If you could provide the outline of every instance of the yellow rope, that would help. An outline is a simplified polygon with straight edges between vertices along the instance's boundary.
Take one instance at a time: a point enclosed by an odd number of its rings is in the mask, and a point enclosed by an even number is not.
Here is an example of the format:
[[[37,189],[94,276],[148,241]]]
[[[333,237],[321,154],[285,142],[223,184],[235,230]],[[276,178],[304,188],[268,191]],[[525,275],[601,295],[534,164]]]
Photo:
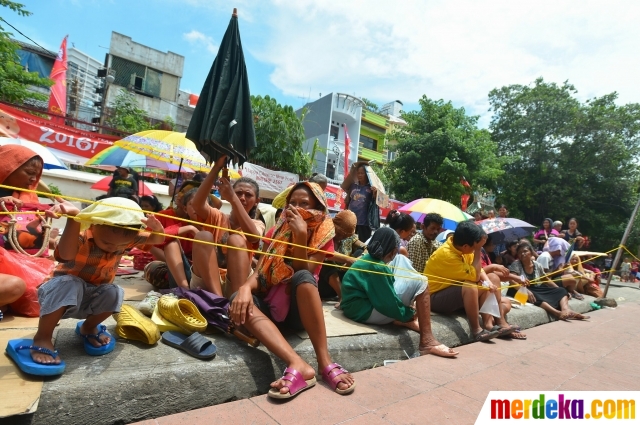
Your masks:
[[[304,260],[294,257],[276,254],[267,254],[262,251],[228,245],[157,232],[149,232],[148,233],[176,239],[216,246],[248,252],[255,254],[273,256],[296,261],[302,261],[323,266],[323,262],[308,259]],[[192,220],[151,211],[142,210],[143,212],[202,227],[208,227],[274,242],[275,240],[267,237],[248,233],[242,231],[199,222]],[[480,289],[488,289],[474,283],[466,282],[428,274],[411,269],[387,265],[391,269],[398,270],[446,281],[449,286],[476,287]],[[392,273],[380,272],[371,270],[367,270],[336,264],[332,267],[387,276],[396,276]],[[0,188],[11,189],[15,191],[30,192],[45,196],[52,196],[48,193],[0,184]],[[54,195],[60,198],[95,205],[95,201],[64,195]],[[529,281],[530,283],[542,280],[561,271],[571,269],[571,265],[564,268]],[[135,211],[140,210],[119,205],[108,204],[103,201],[102,205]],[[308,249],[307,246],[284,241],[277,242],[300,248]],[[626,247],[622,245],[604,253],[605,255],[622,247],[637,259]],[[26,211],[19,214],[44,214],[44,212],[36,211]],[[502,287],[502,289],[520,287],[520,283]],[[333,256],[334,252],[315,250],[326,255]],[[359,258],[358,261],[374,264],[380,263]],[[139,231],[141,229],[119,226],[118,227]],[[74,216],[59,214],[63,217],[74,219]],[[18,212],[0,212],[0,214],[15,214]]]

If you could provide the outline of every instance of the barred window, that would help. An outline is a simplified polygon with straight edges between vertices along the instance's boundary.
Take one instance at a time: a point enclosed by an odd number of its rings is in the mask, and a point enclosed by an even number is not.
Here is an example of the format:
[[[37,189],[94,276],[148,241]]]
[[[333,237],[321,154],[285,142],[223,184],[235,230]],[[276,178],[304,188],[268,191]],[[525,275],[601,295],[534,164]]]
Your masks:
[[[129,88],[140,93],[155,97],[160,97],[162,77],[163,73],[161,72],[116,56],[112,56],[111,67],[115,72],[115,79],[114,83],[123,87]]]

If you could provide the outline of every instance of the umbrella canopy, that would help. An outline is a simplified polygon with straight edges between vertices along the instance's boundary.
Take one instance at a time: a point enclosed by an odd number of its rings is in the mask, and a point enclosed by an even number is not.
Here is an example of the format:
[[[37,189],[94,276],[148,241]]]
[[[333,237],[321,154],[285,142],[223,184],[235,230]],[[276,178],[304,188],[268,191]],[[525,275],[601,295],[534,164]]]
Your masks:
[[[171,163],[179,167],[186,166],[192,170],[203,171],[209,171],[206,161],[198,151],[194,143],[186,138],[185,134],[176,132],[160,130],[149,130],[137,133],[115,142],[115,146],[140,154],[146,157],[160,161],[164,163]]]
[[[454,230],[459,222],[468,220],[473,217],[468,214],[464,213],[461,209],[450,203],[442,200],[429,198],[422,198],[413,201],[401,207],[398,211],[408,213],[418,222],[423,222],[425,215],[431,213],[438,213],[444,218],[443,229]]]
[[[492,239],[495,244],[517,240],[521,238],[529,236],[530,234],[536,227],[524,221],[513,218],[495,218],[491,219],[487,219],[476,222],[487,234],[492,234]]]
[[[198,149],[208,161],[214,162],[222,155],[226,155],[235,162],[241,164],[247,160],[250,151],[257,146],[255,136],[254,119],[251,107],[249,84],[240,37],[236,10],[235,8],[231,20],[222,40],[215,59],[203,87],[186,134],[189,139],[194,141]]]
[[[44,169],[68,169],[62,161],[46,147],[34,142],[16,138],[0,137],[0,145],[5,145],[12,144],[24,146],[30,149],[43,159],[44,165]]]
[[[89,188],[100,191],[108,192],[110,188],[109,185],[112,180],[113,176],[107,176],[94,184]],[[153,191],[142,181],[138,181],[138,196],[149,195],[153,195]]]
[[[168,162],[166,162],[146,156],[142,154],[116,146],[112,146],[100,152],[85,163],[86,166],[105,166],[105,165],[129,168],[155,169],[167,171],[177,172],[181,166]],[[183,165],[180,172],[193,172],[192,169]]]

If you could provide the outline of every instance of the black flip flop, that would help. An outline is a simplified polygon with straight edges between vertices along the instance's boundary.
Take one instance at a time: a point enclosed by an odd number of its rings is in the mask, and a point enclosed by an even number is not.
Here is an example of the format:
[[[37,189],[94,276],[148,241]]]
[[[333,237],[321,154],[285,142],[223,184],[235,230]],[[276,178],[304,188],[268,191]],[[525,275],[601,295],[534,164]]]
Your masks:
[[[474,340],[477,342],[482,342],[487,341],[498,336],[499,333],[495,331],[488,331],[485,329],[481,329],[483,330],[473,335]]]
[[[173,331],[167,331],[162,334],[162,341],[168,345],[184,351],[193,357],[200,359],[210,359],[216,356],[217,348],[214,343],[197,332],[196,332],[189,336]]]

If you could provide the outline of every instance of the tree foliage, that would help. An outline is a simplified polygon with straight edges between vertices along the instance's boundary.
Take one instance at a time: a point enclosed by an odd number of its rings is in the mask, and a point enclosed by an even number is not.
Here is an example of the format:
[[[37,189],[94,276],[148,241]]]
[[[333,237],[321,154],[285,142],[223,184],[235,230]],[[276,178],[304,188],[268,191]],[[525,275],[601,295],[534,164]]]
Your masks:
[[[494,114],[490,126],[493,138],[498,145],[500,157],[505,165],[505,172],[498,182],[498,200],[507,204],[511,213],[535,224],[540,223],[545,216],[567,222],[570,217],[577,217],[580,231],[591,236],[594,243],[592,248],[605,250],[616,246],[637,199],[637,188],[640,169],[637,164],[640,151],[640,104],[616,105],[617,94],[613,93],[581,103],[576,97],[577,89],[566,81],[561,85],[546,82],[541,77],[530,85],[511,85],[490,91],[489,100]]]
[[[471,184],[480,184],[490,188],[495,186],[496,179],[502,175],[501,163],[496,156],[496,144],[491,139],[488,131],[477,128],[478,117],[466,115],[464,108],[455,108],[450,102],[436,101],[423,96],[419,101],[421,110],[403,113],[402,118],[407,122],[406,126],[394,132],[390,137],[398,140],[395,148],[397,155],[396,159],[390,162],[385,173],[389,180],[391,186],[389,190],[398,200],[407,201],[425,197],[442,199],[459,205],[464,188],[460,183],[460,179],[463,175]]]
[[[309,155],[303,152],[303,143],[305,139],[305,134],[302,122],[304,118],[304,111],[301,117],[298,117],[292,107],[288,105],[280,105],[276,100],[268,96],[251,96],[251,102],[255,120],[255,128],[257,147],[251,153],[250,162],[275,170],[281,170],[308,177],[312,168]]]
[[[20,46],[10,40],[11,33],[6,31],[0,24],[0,100],[15,103],[22,103],[28,99],[43,101],[48,99],[47,95],[30,91],[28,86],[50,87],[53,83],[49,78],[40,78],[37,72],[26,72],[20,63],[20,59],[17,52]],[[32,14],[25,9],[22,4],[6,0],[0,0],[0,5],[9,9],[21,16],[28,16]]]
[[[145,111],[139,107],[134,94],[124,89],[121,89],[115,99],[113,105],[110,110],[109,116],[106,123],[109,126],[128,133],[135,133],[155,128],[147,120]]]

